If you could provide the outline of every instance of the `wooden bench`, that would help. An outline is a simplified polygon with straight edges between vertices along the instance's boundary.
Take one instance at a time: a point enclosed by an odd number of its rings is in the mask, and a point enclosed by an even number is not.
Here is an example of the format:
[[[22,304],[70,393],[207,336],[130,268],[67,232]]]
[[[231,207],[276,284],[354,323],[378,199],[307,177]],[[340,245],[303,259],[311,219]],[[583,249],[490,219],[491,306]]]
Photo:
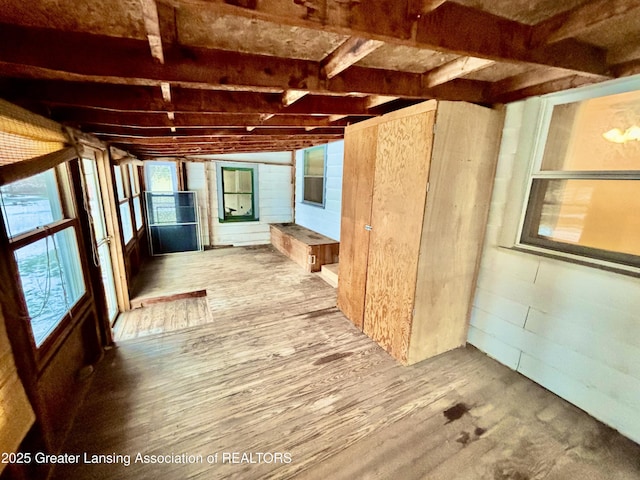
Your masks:
[[[270,224],[271,236],[271,242],[275,248],[310,272],[317,272],[321,270],[322,265],[327,264],[337,263],[339,254],[339,243],[335,240],[301,226],[289,223],[287,224]]]

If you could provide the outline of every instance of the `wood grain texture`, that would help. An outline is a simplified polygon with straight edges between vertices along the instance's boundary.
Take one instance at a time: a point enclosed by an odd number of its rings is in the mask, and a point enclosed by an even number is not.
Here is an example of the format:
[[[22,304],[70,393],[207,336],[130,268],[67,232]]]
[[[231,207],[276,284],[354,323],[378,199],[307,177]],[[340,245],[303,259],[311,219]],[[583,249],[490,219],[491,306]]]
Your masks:
[[[210,282],[209,292],[224,290],[223,298],[247,289],[247,278],[255,279],[253,295],[260,298],[260,305],[238,306],[215,316],[212,324],[120,342],[98,366],[90,391],[63,452],[70,453],[165,454],[220,455],[218,464],[100,464],[57,465],[53,479],[102,479],[141,478],[168,479],[306,479],[401,478],[407,480],[465,478],[582,478],[637,479],[640,448],[530,381],[471,348],[456,350],[410,367],[402,367],[353,326],[336,309],[325,307],[335,291],[269,247],[254,249],[216,250],[206,266],[200,254],[201,282]],[[222,452],[290,452],[292,463],[221,463]],[[278,295],[270,286],[278,281]]]
[[[341,257],[340,261],[337,306],[359,329],[363,329],[365,288],[370,235],[364,226],[370,224],[378,133],[377,120],[370,120],[345,128],[342,195],[341,232]]]
[[[0,309],[0,409],[1,413],[0,422],[0,452],[12,452],[16,451],[35,420],[34,412],[25,392],[23,385],[18,376],[15,361],[7,335],[3,314]],[[0,463],[0,473],[6,467],[6,463]]]
[[[407,362],[416,284],[417,260],[419,251],[432,145],[432,134],[435,112],[429,111],[381,123],[378,129],[378,151],[376,161],[371,220],[372,227],[367,270],[367,279],[365,299],[364,331],[401,362]]]
[[[415,304],[415,315],[411,337],[409,361],[415,362],[465,344],[469,312],[475,285],[489,207],[500,139],[503,117],[499,111],[462,103],[440,102],[438,109],[430,177],[430,188],[427,198],[419,260]]]
[[[335,240],[296,224],[270,224],[271,240],[271,244],[279,251],[297,263],[309,272],[318,272],[324,264],[336,263],[338,261],[340,244]]]

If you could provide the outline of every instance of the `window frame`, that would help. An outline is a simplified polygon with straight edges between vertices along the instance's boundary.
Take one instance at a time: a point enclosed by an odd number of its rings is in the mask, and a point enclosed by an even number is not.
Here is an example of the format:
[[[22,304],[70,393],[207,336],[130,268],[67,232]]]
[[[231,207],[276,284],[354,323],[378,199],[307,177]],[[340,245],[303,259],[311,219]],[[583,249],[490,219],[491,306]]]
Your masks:
[[[144,205],[141,193],[140,177],[137,165],[131,162],[122,163],[113,165],[114,188],[117,204],[118,216],[120,219],[122,239],[123,244],[127,249],[132,248],[133,242],[137,240],[144,230],[146,224],[144,214]],[[126,204],[129,212],[129,218],[132,235],[130,239],[125,239],[124,232],[124,219],[121,212],[121,208]],[[141,223],[139,228],[136,221],[136,212],[134,199],[138,199],[140,206],[140,217]],[[122,186],[122,199],[119,194],[117,175],[119,175]]]
[[[302,167],[302,198],[301,203],[312,206],[324,209],[326,205],[327,169],[327,144],[311,147],[303,150]],[[305,175],[307,161],[309,152],[321,149],[323,150],[323,173],[322,177],[323,181],[322,192],[322,202],[315,202],[305,198],[305,187],[306,183],[305,180],[307,177],[316,178],[321,178],[318,176],[313,176]]]
[[[15,277],[19,280],[15,286],[16,300],[20,307],[20,313],[24,318],[24,323],[32,349],[39,364],[45,360],[48,356],[54,350],[71,326],[74,318],[78,318],[83,309],[91,289],[86,262],[82,249],[82,235],[80,221],[78,217],[78,210],[72,191],[72,174],[69,162],[65,162],[49,169],[33,174],[27,179],[53,169],[62,214],[62,218],[11,237],[8,232],[4,221],[0,219],[0,225],[7,247],[7,255],[10,259]],[[32,327],[25,293],[22,284],[18,262],[16,258],[16,252],[22,248],[36,243],[47,238],[52,238],[56,235],[68,229],[72,231],[77,249],[78,261],[77,267],[83,287],[83,291],[79,296],[69,307],[38,345]],[[0,216],[4,216],[4,212],[0,212]]]
[[[542,165],[550,128],[554,107],[561,105],[572,103],[639,90],[640,86],[637,80],[629,79],[622,79],[601,84],[547,95],[539,98],[536,127],[533,132],[529,167],[526,173],[523,201],[514,245],[517,249],[572,262],[640,276],[640,256],[578,245],[537,237],[532,233],[539,221],[539,217],[534,213],[543,200],[540,190],[544,193],[542,188],[537,187],[543,180],[617,180],[640,181],[640,170],[593,170],[587,171],[543,170]]]
[[[218,205],[218,221],[221,223],[256,222],[260,220],[259,216],[258,173],[258,165],[245,163],[219,163],[216,164],[216,173]],[[225,193],[224,188],[223,171],[251,171],[252,179],[252,215],[232,216],[226,214],[224,203],[224,197]]]

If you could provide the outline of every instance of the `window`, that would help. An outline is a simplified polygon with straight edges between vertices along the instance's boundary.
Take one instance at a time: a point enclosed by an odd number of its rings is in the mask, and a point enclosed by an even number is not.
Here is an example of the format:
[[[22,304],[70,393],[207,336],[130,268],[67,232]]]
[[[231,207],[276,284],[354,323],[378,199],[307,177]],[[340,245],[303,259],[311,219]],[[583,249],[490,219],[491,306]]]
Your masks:
[[[139,179],[138,168],[131,163],[128,164],[129,182],[129,188],[132,204],[134,215],[134,223],[136,231],[138,231],[144,226],[143,219],[141,200],[140,184]]]
[[[326,145],[323,146],[317,147],[304,150],[304,157],[303,174],[304,178],[303,187],[303,202],[324,207],[325,199],[325,185]]]
[[[129,200],[125,187],[122,169],[121,165],[115,165],[113,168],[119,207],[120,216],[122,227],[122,234],[125,245],[129,243],[133,238],[133,229],[131,209],[129,204]]]
[[[640,267],[640,152],[640,91],[630,91],[592,98],[577,99],[555,96],[543,106],[543,115],[535,161],[530,178],[529,195],[521,232],[521,243],[607,262]]]
[[[175,162],[148,161],[144,163],[145,177],[145,187],[147,191],[160,192],[171,192],[178,191],[177,171],[177,167]]]
[[[257,172],[255,166],[222,166],[218,163],[219,220],[223,222],[240,221],[258,221],[257,204]]]
[[[76,233],[77,225],[71,204],[63,202],[60,192],[69,187],[68,166],[63,165],[54,169],[0,187],[3,222],[16,263],[22,290],[29,317],[29,322],[36,347],[40,347],[67,316],[72,308],[85,293],[85,287]]]

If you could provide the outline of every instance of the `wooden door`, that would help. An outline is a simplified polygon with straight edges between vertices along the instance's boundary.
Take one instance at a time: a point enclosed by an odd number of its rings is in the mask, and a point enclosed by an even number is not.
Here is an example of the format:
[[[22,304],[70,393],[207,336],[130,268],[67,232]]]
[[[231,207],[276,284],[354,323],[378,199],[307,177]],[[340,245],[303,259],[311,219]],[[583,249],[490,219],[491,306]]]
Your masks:
[[[400,113],[378,127],[378,148],[375,169],[371,222],[371,226],[365,300],[364,332],[377,342],[399,361],[406,363],[414,302],[417,267],[430,163],[435,112],[435,101],[412,108],[409,112]]]
[[[345,134],[343,173],[342,204],[339,263],[338,297],[337,302],[338,307],[358,328],[363,329],[365,289],[369,244],[369,233],[365,228],[370,222],[374,172],[377,146],[377,121],[361,123],[347,128]]]

